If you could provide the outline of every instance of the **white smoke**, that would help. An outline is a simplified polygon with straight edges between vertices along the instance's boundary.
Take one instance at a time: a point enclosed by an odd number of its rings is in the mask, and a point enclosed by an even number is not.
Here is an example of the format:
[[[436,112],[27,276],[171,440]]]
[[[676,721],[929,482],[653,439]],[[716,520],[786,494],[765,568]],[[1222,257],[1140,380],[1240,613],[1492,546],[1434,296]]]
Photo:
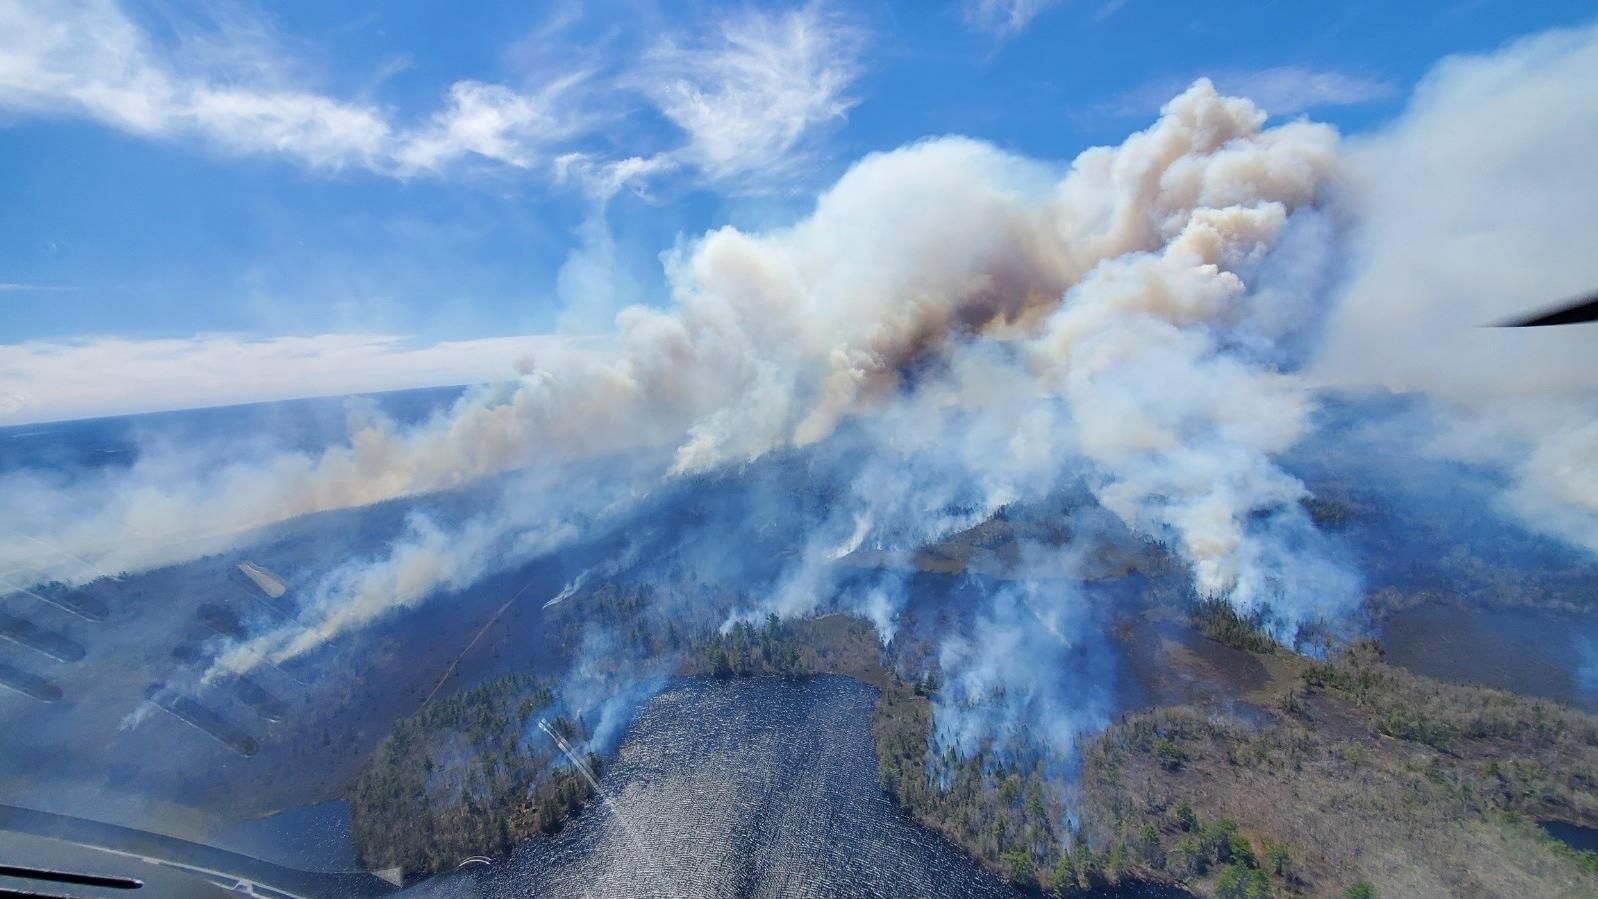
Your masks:
[[[895,406],[910,368],[947,362],[952,380],[916,391],[980,419],[981,393],[963,393],[964,379],[988,378],[991,392],[1042,398],[1027,414],[1056,417],[1052,441],[1090,466],[1101,499],[1138,531],[1172,539],[1193,563],[1201,590],[1225,596],[1261,582],[1251,567],[1266,557],[1246,525],[1256,511],[1290,508],[1304,489],[1270,462],[1301,435],[1312,397],[1303,384],[1247,350],[1263,322],[1293,317],[1252,308],[1255,300],[1307,300],[1275,293],[1251,294],[1244,277],[1259,272],[1294,213],[1312,211],[1334,171],[1336,137],[1324,127],[1301,123],[1265,130],[1263,114],[1245,101],[1221,98],[1203,81],[1167,106],[1160,123],[1118,148],[1087,151],[1061,180],[1033,164],[964,140],[937,140],[866,159],[820,199],[815,214],[784,231],[754,237],[728,229],[713,233],[674,263],[673,280],[690,332],[716,333],[722,371],[745,384],[678,448],[677,470],[694,471],[757,455],[779,444],[805,445],[830,434],[843,419]],[[974,472],[1005,468],[1011,456],[1033,451],[1023,440],[971,463]],[[988,508],[1051,486],[1017,482],[986,492]],[[990,343],[1014,345],[1020,360],[963,359]],[[1330,605],[1350,601],[1348,592],[1321,598]],[[892,494],[873,491],[874,502],[892,502]]]
[[[986,749],[1002,762],[1009,750],[1040,745],[1063,759],[1072,754],[1079,734],[1100,730],[1108,721],[1110,709],[1109,675],[1103,641],[1090,620],[1090,604],[1073,583],[1061,581],[1045,586],[1033,581],[1019,588],[1005,588],[988,597],[969,634],[953,634],[940,646],[940,666],[947,676],[936,698],[936,725],[932,748],[937,755],[952,751],[958,759]]]
[[[644,495],[628,472],[618,466],[606,469],[606,477],[577,477],[568,472],[531,473],[502,487],[503,495],[489,508],[459,523],[442,523],[423,511],[412,511],[406,518],[404,532],[375,557],[349,559],[321,578],[301,602],[294,620],[229,646],[216,659],[207,679],[229,671],[249,670],[264,661],[277,665],[314,649],[341,635],[398,611],[416,606],[441,592],[463,590],[491,572],[513,568],[577,542],[586,535],[607,527]],[[625,563],[625,558],[606,567],[612,572]]]
[[[1506,470],[1512,477],[1503,505],[1528,525],[1598,552],[1598,357],[1593,326],[1507,330],[1481,327],[1598,289],[1598,168],[1598,91],[1598,25],[1530,37],[1494,54],[1446,59],[1420,84],[1398,124],[1350,147],[1349,214],[1357,224],[1350,276],[1331,320],[1313,374],[1331,386],[1415,392],[1431,398],[1453,428],[1431,441],[1431,451]]]
[[[710,472],[857,427],[884,464],[863,469],[836,523],[815,533],[774,604],[789,614],[813,608],[833,583],[826,570],[840,544],[901,548],[975,523],[1007,503],[1042,497],[1065,477],[1078,477],[1133,531],[1166,542],[1191,564],[1197,590],[1249,608],[1270,605],[1290,625],[1348,609],[1358,581],[1325,560],[1298,502],[1306,490],[1274,461],[1303,437],[1322,385],[1384,383],[1428,391],[1471,412],[1470,450],[1516,467],[1521,476],[1510,502],[1546,527],[1581,541],[1598,541],[1583,462],[1593,450],[1591,415],[1569,416],[1589,369],[1560,358],[1574,336],[1449,332],[1455,343],[1434,350],[1420,337],[1447,312],[1450,321],[1488,319],[1485,297],[1561,296],[1598,279],[1588,253],[1594,179],[1577,177],[1596,143],[1589,84],[1598,52],[1591,30],[1547,36],[1494,57],[1445,63],[1423,86],[1406,118],[1344,159],[1333,130],[1303,120],[1273,127],[1248,100],[1220,96],[1203,80],[1167,104],[1157,123],[1118,146],[1089,149],[1062,170],[959,137],[930,140],[862,159],[793,226],[755,234],[724,227],[678,248],[666,261],[672,305],[623,309],[614,346],[530,360],[518,380],[473,392],[440,417],[410,428],[371,415],[352,423],[350,441],[320,453],[259,454],[222,465],[176,453],[147,454],[132,469],[74,485],[13,474],[0,487],[18,531],[60,550],[49,554],[23,538],[0,541],[0,567],[33,581],[166,564],[234,543],[253,528],[316,512],[454,488],[513,468],[549,471],[599,455],[659,450],[673,458],[655,476]],[[315,590],[317,615],[294,650],[508,563],[499,543],[535,529],[491,515],[458,536],[432,532],[424,519],[386,556],[339,569]],[[1335,311],[1328,299],[1346,219],[1357,222],[1357,255]],[[1518,458],[1503,431],[1567,420]],[[1328,338],[1312,378],[1298,368],[1328,314]],[[1493,339],[1492,365],[1460,366]],[[880,614],[892,602],[878,594],[860,599]],[[1493,386],[1488,403],[1459,385]]]
[[[909,588],[908,563],[919,549],[995,515],[1081,485],[1128,530],[1163,543],[1188,565],[1196,591],[1262,615],[1279,636],[1353,610],[1361,588],[1299,506],[1307,489],[1277,461],[1310,435],[1318,401],[1330,391],[1386,389],[1428,396],[1448,426],[1423,447],[1507,473],[1504,508],[1530,525],[1598,552],[1598,368],[1588,328],[1501,332],[1476,326],[1597,287],[1598,27],[1544,35],[1492,55],[1446,61],[1422,85],[1400,121],[1352,143],[1307,120],[1272,126],[1254,105],[1199,82],[1167,104],[1153,127],[1063,165],[1027,160],[964,137],[928,140],[860,160],[793,225],[758,233],[722,227],[667,255],[668,306],[624,308],[607,344],[557,346],[428,420],[408,426],[357,408],[344,442],[317,452],[281,451],[264,438],[218,446],[146,448],[132,467],[73,478],[41,471],[0,475],[0,578],[19,587],[54,579],[71,583],[176,563],[246,543],[261,528],[302,516],[452,490],[490,479],[498,500],[464,518],[418,505],[393,543],[315,576],[284,569],[300,602],[296,619],[225,648],[208,676],[298,658],[379,620],[614,527],[662,486],[690,491],[774,453],[828,492],[802,508],[790,482],[759,513],[792,541],[764,563],[771,583],[716,582],[753,520],[706,527],[727,541],[684,553],[687,586],[659,604],[700,624],[732,603],[734,617],[843,608],[866,614],[891,639]],[[982,597],[969,626],[941,636],[935,750],[1013,749],[1038,740],[1058,759],[1109,715],[1109,660],[1094,596],[1079,583],[1075,546],[1026,544],[1013,582]],[[661,685],[673,661],[638,657],[608,621],[590,621],[561,697],[593,730],[592,749],[613,745],[637,703]],[[888,564],[864,576],[850,558],[869,551]],[[1388,430],[1413,440],[1419,426],[1403,420]]]
[[[964,138],[937,139],[865,158],[819,198],[813,213],[791,226],[761,235],[720,228],[674,254],[666,266],[675,306],[623,310],[617,351],[538,359],[518,381],[470,394],[445,415],[407,430],[378,417],[354,424],[350,442],[315,456],[290,452],[212,469],[158,457],[96,486],[97,512],[82,513],[82,491],[28,481],[6,489],[27,510],[29,531],[108,570],[174,562],[204,539],[213,547],[255,527],[314,512],[455,487],[506,469],[554,466],[604,453],[654,448],[673,450],[672,473],[702,472],[826,438],[843,422],[893,414],[914,371],[927,371],[909,408],[932,403],[980,423],[993,396],[1022,397],[970,432],[990,445],[958,456],[984,494],[965,508],[975,516],[1049,486],[986,473],[1082,465],[1102,502],[1139,532],[1169,540],[1193,564],[1199,589],[1251,604],[1280,597],[1256,594],[1282,555],[1260,545],[1271,536],[1248,524],[1262,512],[1289,511],[1304,489],[1270,461],[1299,437],[1312,397],[1304,384],[1256,346],[1302,315],[1277,308],[1317,300],[1250,284],[1276,265],[1273,247],[1300,217],[1314,220],[1336,168],[1337,138],[1330,128],[1303,122],[1266,129],[1264,115],[1246,100],[1221,97],[1203,80],[1168,104],[1157,124],[1118,147],[1089,149],[1063,173]],[[335,603],[371,595],[402,608],[434,588],[458,585],[490,563],[491,532],[446,539],[419,522],[390,558],[334,573],[316,592],[328,619],[311,630],[323,636],[372,617],[364,600],[345,612]],[[7,544],[0,561],[43,577],[74,577],[25,546]],[[1003,446],[992,446],[996,430],[1023,424]],[[1313,601],[1334,607],[1350,597],[1329,594]]]

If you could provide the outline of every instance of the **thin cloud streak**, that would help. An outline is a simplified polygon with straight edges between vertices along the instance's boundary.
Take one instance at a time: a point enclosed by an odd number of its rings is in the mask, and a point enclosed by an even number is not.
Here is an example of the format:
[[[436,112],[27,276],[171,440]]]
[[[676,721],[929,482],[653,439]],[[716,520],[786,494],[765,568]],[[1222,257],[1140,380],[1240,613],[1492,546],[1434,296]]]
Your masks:
[[[669,37],[652,50],[640,75],[639,87],[664,117],[686,133],[689,142],[677,154],[715,180],[733,180],[758,172],[763,176],[791,169],[802,156],[803,142],[817,127],[841,121],[859,101],[845,94],[861,71],[865,33],[854,25],[813,5],[783,14],[746,13],[722,21],[712,41],[691,43],[680,37]]]
[[[1399,86],[1387,80],[1329,69],[1317,69],[1301,66],[1282,66],[1250,71],[1215,72],[1205,77],[1224,93],[1248,98],[1272,115],[1291,115],[1315,109],[1359,105],[1397,97]],[[1159,78],[1127,92],[1101,107],[1100,112],[1123,118],[1143,117],[1159,109],[1165,100],[1196,78]]]
[[[571,337],[532,335],[420,344],[405,336],[389,334],[334,334],[256,339],[225,333],[168,339],[95,338],[72,341],[36,341],[0,346],[0,426],[305,397],[512,380],[522,368],[571,354],[602,352],[603,341]]]
[[[1057,4],[1059,0],[966,0],[964,12],[967,25],[974,30],[988,33],[1002,39],[1020,34],[1040,15]]]
[[[196,141],[238,155],[279,155],[321,172],[360,168],[402,179],[472,155],[521,167],[532,165],[545,142],[565,139],[583,130],[583,118],[567,111],[581,105],[571,101],[581,79],[557,79],[531,95],[499,86],[461,80],[450,87],[446,106],[421,127],[401,128],[390,121],[389,111],[373,104],[344,101],[291,84],[281,70],[287,61],[257,34],[238,49],[252,60],[246,76],[229,73],[220,47],[195,64],[160,46],[118,7],[108,4],[71,4],[50,10],[20,2],[0,2],[0,107],[36,115],[81,117],[146,138]]]

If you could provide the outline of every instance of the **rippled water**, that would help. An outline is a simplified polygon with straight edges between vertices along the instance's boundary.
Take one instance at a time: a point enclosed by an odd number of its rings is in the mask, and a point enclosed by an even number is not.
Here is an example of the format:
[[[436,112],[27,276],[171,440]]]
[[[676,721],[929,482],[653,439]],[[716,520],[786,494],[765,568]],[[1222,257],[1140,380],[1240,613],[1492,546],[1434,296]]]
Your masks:
[[[643,707],[603,780],[611,804],[591,803],[559,835],[530,842],[492,869],[476,868],[427,886],[425,895],[655,897],[723,896],[996,897],[1019,895],[946,841],[915,825],[879,788],[870,723],[876,691],[849,679],[824,676],[799,683],[767,678],[729,680],[691,679],[678,682]]]
[[[1598,641],[1593,640],[1594,624],[1591,619],[1531,609],[1486,609],[1428,605],[1393,613],[1383,624],[1381,642],[1390,662],[1428,676],[1451,681],[1477,683],[1527,695],[1547,698],[1598,714]]]

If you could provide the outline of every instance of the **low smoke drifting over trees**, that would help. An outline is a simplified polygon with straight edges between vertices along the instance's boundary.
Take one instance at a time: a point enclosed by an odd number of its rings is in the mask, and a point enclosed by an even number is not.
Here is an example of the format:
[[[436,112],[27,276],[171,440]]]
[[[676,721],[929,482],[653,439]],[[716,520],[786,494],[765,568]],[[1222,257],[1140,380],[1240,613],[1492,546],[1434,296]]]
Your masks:
[[[1320,662],[1281,646],[1226,607],[1200,602],[1186,607],[1188,638],[1234,656],[1223,691],[1210,705],[1163,705],[1125,715],[1100,734],[1082,736],[1079,765],[1048,752],[1040,735],[1023,732],[969,752],[934,749],[935,702],[943,691],[932,647],[914,627],[900,633],[886,651],[870,622],[844,615],[738,624],[682,641],[678,665],[683,674],[725,677],[843,674],[879,690],[872,724],[882,787],[917,822],[951,840],[1000,876],[1063,897],[1130,880],[1173,881],[1204,895],[1232,897],[1351,894],[1379,885],[1386,896],[1454,893],[1578,895],[1598,883],[1598,858],[1546,838],[1534,819],[1598,822],[1598,719],[1553,703],[1482,688],[1446,684],[1387,666],[1374,644],[1358,643]],[[553,828],[589,797],[588,784],[557,761],[534,727],[557,698],[530,677],[507,677],[441,700],[398,724],[376,753],[355,791],[356,836],[363,863],[438,871],[471,854],[501,855],[521,839]],[[626,620],[649,620],[647,596],[606,585],[592,598]],[[1207,676],[1199,655],[1165,656],[1158,676],[1178,680]],[[1174,607],[1155,605],[1140,614],[1169,623]],[[571,737],[578,725],[553,719]]]
[[[538,833],[558,828],[567,815],[590,799],[591,787],[583,775],[567,767],[536,724],[555,702],[554,694],[531,677],[512,675],[433,702],[415,716],[397,721],[359,778],[352,797],[353,841],[359,862],[372,870],[399,866],[408,878],[452,868],[471,855],[504,855],[513,846]],[[566,718],[554,717],[549,725],[570,741],[580,737],[577,726]],[[590,756],[588,764],[597,771],[598,759]]]

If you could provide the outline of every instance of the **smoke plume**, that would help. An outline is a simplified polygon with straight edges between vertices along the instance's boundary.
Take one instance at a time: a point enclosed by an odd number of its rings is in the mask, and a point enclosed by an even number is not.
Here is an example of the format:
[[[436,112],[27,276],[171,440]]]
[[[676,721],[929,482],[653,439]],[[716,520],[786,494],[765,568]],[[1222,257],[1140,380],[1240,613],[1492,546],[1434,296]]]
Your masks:
[[[108,570],[174,561],[184,547],[304,514],[445,489],[505,470],[566,463],[600,454],[664,448],[674,454],[669,474],[702,472],[822,441],[845,421],[892,413],[914,372],[916,402],[979,417],[983,393],[1040,398],[1015,411],[1040,422],[1001,449],[998,466],[1042,453],[1072,455],[1084,465],[1100,499],[1137,531],[1172,541],[1190,561],[1202,592],[1259,602],[1272,558],[1249,523],[1259,512],[1289,509],[1303,489],[1270,461],[1301,434],[1313,396],[1267,352],[1253,349],[1283,315],[1255,304],[1303,301],[1283,291],[1251,291],[1276,263],[1272,251],[1299,216],[1318,217],[1338,151],[1332,129],[1300,121],[1267,129],[1264,113],[1201,82],[1168,104],[1157,124],[1118,147],[1089,149],[1062,173],[966,139],[935,139],[864,159],[819,198],[814,212],[791,227],[759,235],[723,227],[675,253],[666,267],[676,305],[669,309],[631,308],[619,314],[617,350],[532,362],[518,381],[472,394],[435,419],[405,430],[380,418],[356,423],[349,442],[316,455],[290,453],[222,466],[197,479],[172,460],[155,459],[98,486],[100,512],[82,517],[64,508],[83,493],[31,482],[11,486],[39,516],[27,524],[55,544]],[[363,577],[388,578],[412,565],[396,557],[371,575],[336,574],[323,593],[359,592]],[[1038,492],[1019,477],[988,484],[987,507]],[[6,563],[36,568],[37,552],[15,546]],[[407,580],[388,591],[403,605],[421,586]],[[51,569],[32,576],[73,577],[71,570]],[[439,584],[462,577],[449,567]]]
[[[1354,228],[1349,270],[1312,369],[1316,381],[1347,390],[1383,389],[1425,397],[1445,427],[1429,431],[1427,451],[1493,468],[1509,476],[1501,507],[1528,526],[1598,552],[1598,433],[1593,395],[1598,373],[1590,327],[1503,330],[1481,327],[1594,290],[1598,283],[1598,257],[1591,249],[1598,237],[1598,181],[1591,162],[1598,151],[1598,99],[1587,87],[1598,74],[1598,25],[1530,37],[1492,55],[1445,59],[1420,85],[1397,124],[1350,147],[1347,204]]]
[[[1132,534],[1165,545],[1186,567],[1193,591],[1258,616],[1284,639],[1306,624],[1344,618],[1359,606],[1361,583],[1302,509],[1309,490],[1280,461],[1313,434],[1318,406],[1330,392],[1414,391],[1443,411],[1444,431],[1398,422],[1430,451],[1484,463],[1506,474],[1503,507],[1532,526],[1598,552],[1598,431],[1590,391],[1598,376],[1583,331],[1532,334],[1478,330],[1475,325],[1598,285],[1598,182],[1589,171],[1598,151],[1598,28],[1542,36],[1487,57],[1448,60],[1423,82],[1403,118],[1375,135],[1344,143],[1332,128],[1305,120],[1273,124],[1262,110],[1201,80],[1166,104],[1156,122],[1118,146],[1087,149],[1066,166],[1026,159],[966,137],[933,138],[859,160],[792,225],[757,233],[720,227],[666,255],[669,304],[620,311],[613,340],[528,360],[504,383],[475,388],[437,416],[407,425],[369,411],[352,414],[347,440],[319,451],[273,449],[269,442],[146,451],[131,467],[83,476],[14,472],[0,476],[10,532],[0,538],[0,568],[18,583],[67,582],[166,565],[245,542],[261,528],[303,516],[496,482],[504,501],[455,520],[416,510],[393,545],[316,574],[294,621],[232,645],[223,669],[295,657],[384,617],[563,547],[662,493],[713,495],[718,480],[777,470],[770,497],[713,530],[728,542],[679,540],[672,552],[706,585],[726,573],[736,617],[846,607],[870,616],[890,639],[908,589],[904,563],[923,546],[1064,490],[1082,490]],[[1079,685],[1100,675],[1089,648],[1092,601],[1071,584],[1067,549],[1036,544],[1010,586],[989,596],[971,630],[948,637],[939,656],[950,689],[939,707],[938,741],[960,751],[1025,727],[1055,745],[1104,720],[1105,707]],[[605,741],[621,719],[605,697],[638,698],[609,668],[582,668],[584,708],[606,708]],[[784,544],[756,580],[736,548]],[[864,552],[887,562],[867,577],[848,564]],[[1038,667],[1081,676],[1033,682]],[[592,654],[612,644],[595,630]]]

